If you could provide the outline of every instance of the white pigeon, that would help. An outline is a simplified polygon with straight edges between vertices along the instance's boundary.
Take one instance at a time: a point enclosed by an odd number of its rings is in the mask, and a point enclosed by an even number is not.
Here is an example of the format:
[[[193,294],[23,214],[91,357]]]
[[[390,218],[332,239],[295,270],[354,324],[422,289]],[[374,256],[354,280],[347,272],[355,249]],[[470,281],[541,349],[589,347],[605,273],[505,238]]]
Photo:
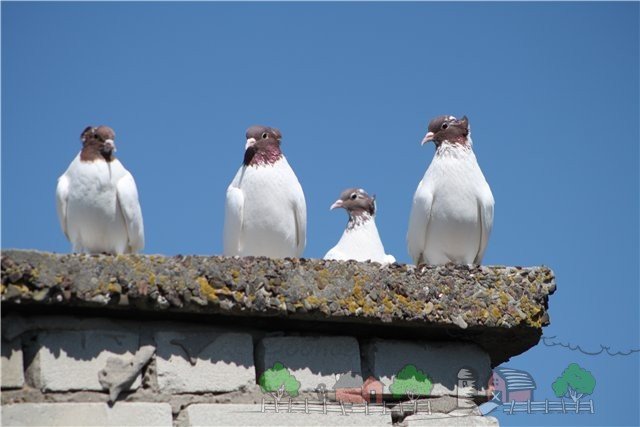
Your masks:
[[[102,253],[114,254],[135,253],[144,248],[144,233],[143,220],[136,185],[133,177],[114,156],[115,150],[115,132],[107,126],[86,127],[81,136],[83,147],[63,175],[59,178],[56,191],[57,211],[61,227],[67,238],[72,243],[74,252],[97,254]]]
[[[436,151],[433,159],[415,193],[410,218],[407,239],[409,253],[415,264],[423,264],[437,265],[452,262],[458,264],[480,264],[482,260],[493,224],[494,208],[494,201],[492,193],[474,155],[468,120],[466,116],[459,120],[452,116],[440,116],[431,121],[422,143],[433,141],[436,146]]]
[[[274,258],[301,257],[306,244],[306,204],[302,187],[280,148],[282,135],[278,129],[262,126],[252,126],[247,130],[245,152],[243,163],[227,190],[223,236],[224,256],[266,256]]]
[[[339,260],[373,261],[386,264],[395,262],[395,257],[386,254],[377,229],[375,221],[376,206],[374,197],[370,197],[363,189],[351,188],[342,192],[340,197],[329,209],[342,208],[346,209],[349,215],[349,220],[340,240],[324,257],[324,259]]]

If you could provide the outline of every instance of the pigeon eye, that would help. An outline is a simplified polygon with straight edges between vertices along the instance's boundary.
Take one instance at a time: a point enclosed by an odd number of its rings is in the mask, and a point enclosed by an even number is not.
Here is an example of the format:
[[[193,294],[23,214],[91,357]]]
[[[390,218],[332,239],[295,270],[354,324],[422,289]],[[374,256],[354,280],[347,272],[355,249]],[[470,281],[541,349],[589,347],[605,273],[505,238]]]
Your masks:
[[[266,132],[262,134],[262,139],[267,139],[268,135]]]
[[[353,201],[354,200],[357,198],[357,194],[356,193],[352,193],[350,197]]]
[[[442,129],[446,129],[448,128],[448,124],[447,123],[443,123],[442,125]]]

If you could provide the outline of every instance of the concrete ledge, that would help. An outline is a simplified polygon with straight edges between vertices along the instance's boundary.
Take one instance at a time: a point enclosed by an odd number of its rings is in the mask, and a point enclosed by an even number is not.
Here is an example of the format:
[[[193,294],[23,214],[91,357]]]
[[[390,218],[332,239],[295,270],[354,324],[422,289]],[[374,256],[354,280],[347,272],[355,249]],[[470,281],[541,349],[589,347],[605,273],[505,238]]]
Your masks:
[[[409,427],[431,426],[435,427],[440,426],[454,426],[465,427],[488,426],[499,427],[499,422],[495,417],[489,416],[453,416],[446,414],[435,413],[431,414],[419,414],[406,417],[403,421],[403,425]]]
[[[187,407],[188,426],[309,426],[392,426],[391,414],[382,415],[378,414],[365,415],[361,414],[350,414],[344,415],[336,413],[323,414],[319,413],[308,414],[304,413],[270,412],[261,412],[259,405],[225,404],[194,404]]]
[[[132,426],[164,426],[171,427],[173,423],[172,419],[171,406],[166,403],[117,403],[111,408],[105,403],[26,403],[7,405],[2,406],[2,426],[8,426]]]
[[[29,251],[3,250],[1,299],[3,310],[56,310],[69,312],[70,308],[119,312],[134,316],[151,312],[158,316],[198,316],[199,321],[229,319],[236,325],[242,322],[267,329],[311,329],[320,332],[340,330],[343,335],[374,336],[475,342],[489,354],[494,367],[538,343],[544,325],[548,324],[547,304],[549,295],[555,291],[554,275],[548,268],[444,266],[435,267],[392,264],[384,267],[376,263],[367,263],[297,259],[239,258],[188,256],[171,257],[135,255],[111,256],[62,255]]]

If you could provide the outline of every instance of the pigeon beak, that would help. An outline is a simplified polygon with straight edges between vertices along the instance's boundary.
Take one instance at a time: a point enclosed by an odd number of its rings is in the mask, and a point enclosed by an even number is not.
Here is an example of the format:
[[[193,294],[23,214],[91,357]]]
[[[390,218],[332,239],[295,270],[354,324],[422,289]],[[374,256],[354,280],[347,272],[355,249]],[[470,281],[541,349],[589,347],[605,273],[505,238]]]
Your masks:
[[[256,139],[254,138],[248,138],[245,146],[245,150],[252,146],[256,143]]]
[[[336,208],[342,208],[343,206],[343,201],[340,199],[339,199],[331,205],[330,210],[332,210]]]
[[[114,141],[111,139],[106,139],[105,142],[105,148],[106,148],[108,152],[116,152],[116,149]]]
[[[423,145],[428,142],[433,141],[434,135],[434,133],[432,132],[428,132],[423,139],[421,143],[421,145]]]

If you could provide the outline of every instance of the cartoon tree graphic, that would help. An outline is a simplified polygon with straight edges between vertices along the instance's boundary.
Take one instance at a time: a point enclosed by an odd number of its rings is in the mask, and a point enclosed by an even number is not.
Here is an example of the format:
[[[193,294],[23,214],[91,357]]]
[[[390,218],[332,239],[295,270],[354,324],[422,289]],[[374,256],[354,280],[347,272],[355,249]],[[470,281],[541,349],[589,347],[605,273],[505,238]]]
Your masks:
[[[301,384],[289,371],[282,363],[276,362],[273,367],[265,371],[259,378],[258,382],[262,391],[272,396],[275,400],[277,410],[278,403],[285,393],[292,397],[298,396]]]
[[[592,393],[595,387],[596,381],[592,374],[575,363],[571,363],[564,371],[561,376],[557,378],[552,385],[552,389],[557,397],[569,397],[577,404],[584,395],[588,395]]]
[[[433,388],[433,384],[426,374],[419,370],[413,364],[407,364],[396,374],[393,382],[390,387],[390,390],[394,397],[398,398],[404,396],[408,397],[411,402],[415,402],[418,397],[428,395]]]

